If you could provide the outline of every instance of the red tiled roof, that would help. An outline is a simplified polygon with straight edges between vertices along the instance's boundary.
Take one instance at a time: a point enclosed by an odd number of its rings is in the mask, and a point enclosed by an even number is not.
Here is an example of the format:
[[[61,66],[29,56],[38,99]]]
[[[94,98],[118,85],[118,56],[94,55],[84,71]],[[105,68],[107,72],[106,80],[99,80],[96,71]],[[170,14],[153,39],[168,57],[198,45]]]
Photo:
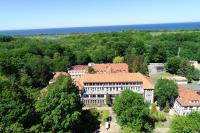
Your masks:
[[[76,65],[71,67],[73,68],[69,71],[88,71],[88,66],[86,65]]]
[[[196,93],[198,92],[193,90],[188,89],[186,85],[179,85],[179,98],[178,96],[177,101],[183,106],[200,106],[200,94]]]
[[[128,73],[128,65],[125,63],[120,63],[118,64],[95,64],[93,67],[93,68],[96,72],[97,73],[118,73],[122,72],[123,74],[123,72]]]
[[[54,72],[53,75],[54,73],[53,79],[56,80],[61,77],[64,77],[65,75],[65,77],[70,75],[66,72]]]
[[[124,73],[128,73],[128,65],[125,63],[113,64],[107,63],[109,64],[94,64],[94,66],[92,66],[93,68],[96,72],[97,73],[120,73],[120,72]],[[88,65],[76,65],[72,67],[73,68],[68,71],[88,71]]]
[[[82,76],[75,79],[76,84],[79,88],[80,90],[83,89],[84,85],[84,83],[105,83],[105,82],[109,83],[128,82],[142,82],[143,84],[143,88],[146,89],[153,89],[154,87],[150,80],[149,79],[149,78],[140,73],[112,73],[110,74],[107,73],[103,74],[86,74]]]

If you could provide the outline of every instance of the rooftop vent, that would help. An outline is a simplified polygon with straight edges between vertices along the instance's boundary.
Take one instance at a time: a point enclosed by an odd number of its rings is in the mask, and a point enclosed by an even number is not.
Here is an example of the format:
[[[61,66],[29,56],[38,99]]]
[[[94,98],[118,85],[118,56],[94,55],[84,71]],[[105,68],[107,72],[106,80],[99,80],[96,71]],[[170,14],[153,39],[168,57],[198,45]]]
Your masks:
[[[92,63],[88,63],[88,66],[91,67],[95,65],[95,63],[91,62]]]

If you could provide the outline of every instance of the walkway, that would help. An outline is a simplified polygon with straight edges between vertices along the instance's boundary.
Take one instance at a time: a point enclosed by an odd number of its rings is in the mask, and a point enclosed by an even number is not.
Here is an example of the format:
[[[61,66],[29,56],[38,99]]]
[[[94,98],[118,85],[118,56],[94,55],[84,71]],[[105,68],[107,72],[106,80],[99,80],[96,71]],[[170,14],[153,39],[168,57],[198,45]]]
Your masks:
[[[169,128],[156,128],[154,131],[154,133],[168,133],[169,132]]]
[[[120,133],[121,132],[121,128],[117,122],[116,117],[116,116],[113,111],[111,107],[84,107],[84,109],[95,108],[98,110],[108,110],[110,113],[110,115],[112,118],[110,125],[110,128],[107,130],[106,131],[105,124],[101,124],[100,127],[99,131],[96,132],[103,133]]]

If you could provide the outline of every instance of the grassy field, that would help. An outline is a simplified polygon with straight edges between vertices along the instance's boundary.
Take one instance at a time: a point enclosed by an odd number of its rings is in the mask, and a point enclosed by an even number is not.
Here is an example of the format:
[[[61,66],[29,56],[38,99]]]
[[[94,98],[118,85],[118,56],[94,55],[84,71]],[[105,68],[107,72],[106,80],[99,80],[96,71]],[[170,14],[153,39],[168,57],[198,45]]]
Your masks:
[[[164,78],[171,76],[174,76],[172,74],[165,72],[161,73],[160,73],[152,75],[150,77],[153,82],[155,82],[159,79]]]

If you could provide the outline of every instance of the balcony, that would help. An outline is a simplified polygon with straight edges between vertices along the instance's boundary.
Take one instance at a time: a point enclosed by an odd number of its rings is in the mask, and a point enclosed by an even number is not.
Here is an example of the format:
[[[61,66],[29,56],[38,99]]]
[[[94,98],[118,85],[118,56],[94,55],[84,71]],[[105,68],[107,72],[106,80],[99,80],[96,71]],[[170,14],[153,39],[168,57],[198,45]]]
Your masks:
[[[108,94],[106,93],[111,94],[120,94],[120,91],[85,91],[84,94]]]
[[[82,93],[85,94],[108,94],[106,93],[111,94],[119,94],[122,92],[120,91],[124,91],[120,89],[118,91],[114,90],[109,91],[103,90],[99,91],[93,90],[95,91],[91,90],[86,90]],[[143,90],[138,91],[134,90],[131,91],[141,94],[145,93],[144,92]],[[125,89],[124,88],[124,90],[125,90]]]
[[[105,100],[105,98],[103,97],[89,97],[91,98],[87,97],[81,98],[84,100]]]
[[[113,88],[120,87],[118,88],[132,87],[143,87],[140,85],[100,85],[94,84],[96,85],[84,85],[85,88]]]

